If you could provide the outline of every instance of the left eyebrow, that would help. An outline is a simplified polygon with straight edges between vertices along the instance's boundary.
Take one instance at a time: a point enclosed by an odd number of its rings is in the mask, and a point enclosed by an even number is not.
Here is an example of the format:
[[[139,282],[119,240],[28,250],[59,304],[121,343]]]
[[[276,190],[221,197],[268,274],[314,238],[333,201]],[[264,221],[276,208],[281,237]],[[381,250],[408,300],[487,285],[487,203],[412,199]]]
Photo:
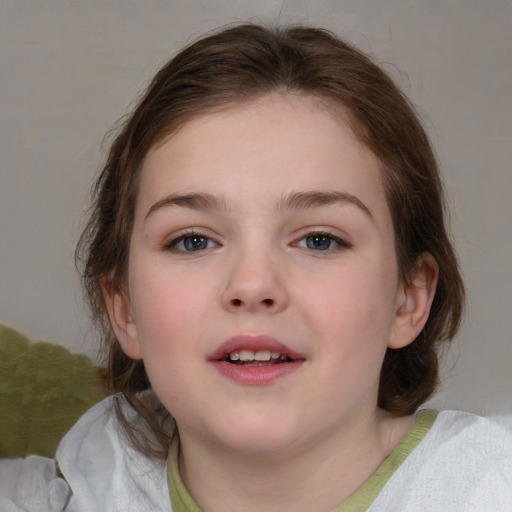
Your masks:
[[[305,191],[291,193],[284,197],[277,205],[277,210],[292,209],[307,209],[314,208],[336,204],[350,204],[355,206],[361,210],[374,221],[374,217],[368,207],[357,197],[349,193],[334,191]]]
[[[211,194],[205,193],[192,193],[188,194],[171,194],[159,200],[150,207],[145,218],[146,219],[153,213],[158,210],[169,207],[183,207],[198,210],[225,210],[226,206],[225,201]]]

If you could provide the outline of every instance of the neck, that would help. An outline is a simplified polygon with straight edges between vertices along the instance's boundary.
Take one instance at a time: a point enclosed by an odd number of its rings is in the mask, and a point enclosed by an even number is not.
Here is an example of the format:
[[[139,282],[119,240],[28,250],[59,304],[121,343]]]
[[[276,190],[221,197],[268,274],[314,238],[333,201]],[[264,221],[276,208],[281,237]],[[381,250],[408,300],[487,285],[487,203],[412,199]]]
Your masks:
[[[298,512],[323,511],[332,511],[349,497],[370,477],[403,437],[412,424],[414,417],[395,418],[379,410],[374,415],[368,418],[363,427],[361,423],[327,436],[301,450],[273,456],[242,453],[234,453],[222,447],[215,447],[207,443],[201,444],[181,433],[180,470],[183,481],[198,504],[206,512],[269,512],[291,510]]]

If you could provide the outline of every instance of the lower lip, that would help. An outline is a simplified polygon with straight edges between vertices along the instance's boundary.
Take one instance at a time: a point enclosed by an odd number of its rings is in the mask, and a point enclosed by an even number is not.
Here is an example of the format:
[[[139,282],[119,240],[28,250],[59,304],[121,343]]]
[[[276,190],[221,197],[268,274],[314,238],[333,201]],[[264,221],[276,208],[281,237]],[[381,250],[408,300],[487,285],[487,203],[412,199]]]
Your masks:
[[[302,365],[303,361],[298,360],[289,362],[265,366],[246,366],[229,363],[225,361],[213,361],[212,363],[217,370],[224,376],[231,380],[240,384],[250,385],[254,386],[271,384],[277,381],[296,370]]]

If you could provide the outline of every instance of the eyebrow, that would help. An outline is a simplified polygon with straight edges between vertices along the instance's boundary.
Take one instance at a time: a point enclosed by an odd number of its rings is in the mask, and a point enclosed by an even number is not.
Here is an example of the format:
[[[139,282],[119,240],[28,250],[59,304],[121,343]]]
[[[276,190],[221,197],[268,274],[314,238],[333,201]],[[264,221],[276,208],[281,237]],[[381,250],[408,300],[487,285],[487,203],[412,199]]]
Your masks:
[[[350,204],[355,206],[361,210],[373,220],[374,218],[370,210],[358,197],[348,193],[335,191],[306,191],[302,192],[296,192],[288,194],[277,206],[277,210],[292,209],[300,210],[328,206],[335,204]]]
[[[226,210],[227,208],[224,200],[208,193],[192,193],[188,194],[171,194],[161,199],[151,206],[146,215],[146,219],[154,212],[163,208],[171,207],[175,206],[184,207],[197,210]]]
[[[285,196],[276,206],[276,211],[291,210],[302,210],[327,206],[334,204],[352,204],[361,210],[373,220],[373,215],[367,206],[357,197],[351,194],[337,191],[302,191],[300,192],[293,192]],[[146,219],[153,213],[161,209],[176,206],[199,210],[227,211],[228,207],[224,199],[208,193],[190,193],[188,194],[171,194],[159,200],[151,206],[145,218]]]

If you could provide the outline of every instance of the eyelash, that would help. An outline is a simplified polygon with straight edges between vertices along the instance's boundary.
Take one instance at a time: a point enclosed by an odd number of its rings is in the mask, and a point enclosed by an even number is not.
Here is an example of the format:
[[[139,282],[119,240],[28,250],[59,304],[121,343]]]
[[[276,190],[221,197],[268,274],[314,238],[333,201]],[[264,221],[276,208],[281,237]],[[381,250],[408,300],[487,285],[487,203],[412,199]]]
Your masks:
[[[291,245],[315,252],[326,253],[336,251],[341,251],[353,247],[350,243],[328,232],[320,231],[314,231],[304,235]],[[185,253],[201,252],[212,248],[211,244],[220,245],[211,238],[202,233],[192,230],[181,234],[163,245],[163,250]],[[327,241],[329,246],[325,248],[315,248],[308,246],[307,240],[315,238],[321,243]],[[189,250],[185,246],[178,248],[179,244],[184,244],[190,240],[194,245],[193,238],[200,244],[205,243],[205,247],[198,246],[195,250]],[[299,244],[304,241],[305,247]],[[330,247],[334,243],[336,247]]]
[[[181,234],[177,237],[164,244],[163,250],[172,251],[184,253],[188,253],[199,252],[212,248],[213,247],[207,247],[212,243],[218,246],[218,244],[211,237],[207,236],[202,233],[192,230]],[[196,250],[187,250],[185,247],[181,248],[176,247],[180,244],[193,239],[200,239],[206,242],[207,246],[203,248],[200,248]]]
[[[316,252],[326,252],[340,251],[351,248],[352,246],[350,243],[336,236],[331,233],[322,231],[314,231],[306,234],[299,239],[295,243],[294,241],[294,246],[300,247],[309,250]],[[312,238],[316,238],[321,240],[326,239],[329,243],[329,247],[323,249],[317,248],[316,249],[306,246],[305,247],[298,245],[304,241],[307,245],[307,240]],[[335,247],[330,247],[334,241]]]

